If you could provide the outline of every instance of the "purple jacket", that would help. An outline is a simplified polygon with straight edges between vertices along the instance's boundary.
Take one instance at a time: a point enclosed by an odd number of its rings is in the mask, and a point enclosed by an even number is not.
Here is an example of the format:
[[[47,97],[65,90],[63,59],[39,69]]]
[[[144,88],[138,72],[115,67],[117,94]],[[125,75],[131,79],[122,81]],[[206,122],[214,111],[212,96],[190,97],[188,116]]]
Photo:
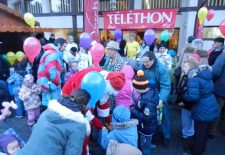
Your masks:
[[[116,106],[121,105],[122,105],[130,109],[132,98],[131,100],[133,90],[132,81],[134,75],[134,71],[132,67],[128,65],[125,65],[122,69],[122,71],[125,75],[126,81],[124,87],[119,92],[116,98]]]
[[[74,74],[79,70],[74,70],[70,68],[69,70],[70,71],[66,73],[64,79],[65,82],[67,82],[73,74]]]

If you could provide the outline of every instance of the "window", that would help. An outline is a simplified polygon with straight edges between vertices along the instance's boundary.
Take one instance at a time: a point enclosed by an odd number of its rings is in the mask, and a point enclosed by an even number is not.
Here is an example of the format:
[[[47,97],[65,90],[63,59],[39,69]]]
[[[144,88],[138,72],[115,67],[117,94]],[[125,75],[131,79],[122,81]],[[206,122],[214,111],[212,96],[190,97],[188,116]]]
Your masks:
[[[209,6],[225,6],[225,0],[207,0],[208,7]]]
[[[220,33],[219,27],[204,27],[203,38],[206,39],[212,40],[217,37],[222,36],[221,31]]]
[[[121,10],[129,10],[129,5],[131,1],[127,0],[100,0],[99,3],[99,11],[111,11],[118,10],[116,11]]]
[[[171,8],[179,8],[181,3],[181,0],[142,0],[143,7],[141,8],[146,9],[156,9]]]
[[[13,6],[15,11],[21,12],[21,2],[20,1],[15,3],[14,4]]]
[[[42,6],[41,1],[27,1],[25,2],[26,12],[29,12],[33,14],[38,14],[42,13]]]

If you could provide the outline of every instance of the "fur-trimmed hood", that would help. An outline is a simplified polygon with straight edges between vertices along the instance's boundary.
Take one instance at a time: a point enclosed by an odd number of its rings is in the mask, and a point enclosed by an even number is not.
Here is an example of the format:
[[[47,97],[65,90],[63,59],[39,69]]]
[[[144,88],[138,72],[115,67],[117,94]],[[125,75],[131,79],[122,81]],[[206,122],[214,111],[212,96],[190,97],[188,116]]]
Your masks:
[[[197,54],[201,57],[208,57],[208,52],[206,50],[200,49],[195,48],[189,45],[190,46],[188,46],[184,49],[184,53],[196,53]]]
[[[139,125],[138,124],[138,120],[136,119],[131,119],[130,121],[124,122],[113,122],[111,123],[112,129],[124,129],[129,128],[135,126]]]
[[[201,65],[193,69],[191,69],[188,73],[188,77],[189,79],[194,77],[198,76],[207,80],[211,80],[212,79],[212,75],[211,71],[212,73],[212,68],[208,65]]]
[[[85,124],[86,128],[86,134],[87,136],[90,135],[90,130],[91,132],[89,121],[85,119],[83,114],[80,111],[76,112],[73,111],[62,105],[56,100],[51,100],[48,105],[48,110],[49,110],[58,114],[61,119],[62,117],[62,120],[68,120],[80,123]],[[54,117],[49,116],[48,119],[50,121],[56,122],[55,121],[61,122],[62,121],[57,119],[59,118],[52,116]]]

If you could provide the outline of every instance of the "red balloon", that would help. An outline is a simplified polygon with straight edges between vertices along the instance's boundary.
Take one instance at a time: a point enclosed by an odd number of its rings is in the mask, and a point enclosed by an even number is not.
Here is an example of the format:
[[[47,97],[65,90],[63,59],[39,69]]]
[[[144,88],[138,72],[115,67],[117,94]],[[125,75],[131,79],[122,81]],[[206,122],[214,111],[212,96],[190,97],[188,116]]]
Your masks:
[[[224,37],[225,35],[225,18],[220,24],[219,28],[221,33],[222,33]]]
[[[37,39],[33,37],[28,37],[24,42],[23,44],[23,48],[27,58],[28,58],[31,63],[33,63],[35,57],[40,53],[41,49],[41,45],[38,39]]]
[[[93,61],[94,66],[96,66],[96,68],[99,64],[99,63],[103,57],[105,52],[105,50],[102,44],[98,43],[97,43],[94,45],[93,46],[90,51],[91,53],[91,54]]]
[[[215,11],[212,9],[208,10],[208,13],[206,17],[209,22],[214,16],[215,14]]]

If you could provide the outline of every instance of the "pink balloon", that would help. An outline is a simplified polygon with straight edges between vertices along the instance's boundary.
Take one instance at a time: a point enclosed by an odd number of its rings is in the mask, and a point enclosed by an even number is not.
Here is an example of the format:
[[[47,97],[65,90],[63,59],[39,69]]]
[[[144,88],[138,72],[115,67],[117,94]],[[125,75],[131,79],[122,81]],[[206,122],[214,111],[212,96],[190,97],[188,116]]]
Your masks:
[[[41,49],[41,45],[38,39],[37,39],[33,37],[29,37],[24,41],[23,48],[25,53],[27,58],[28,58],[31,63],[33,63],[35,57],[40,53]]]
[[[224,37],[225,35],[225,18],[220,24],[219,28],[221,33],[222,33]]]
[[[215,11],[212,9],[208,10],[208,13],[206,17],[209,22],[214,16],[215,14]]]
[[[92,50],[90,50],[93,61],[94,66],[96,66],[96,68],[99,64],[99,63],[103,57],[105,52],[105,50],[102,44],[98,43],[97,43],[90,49]]]

